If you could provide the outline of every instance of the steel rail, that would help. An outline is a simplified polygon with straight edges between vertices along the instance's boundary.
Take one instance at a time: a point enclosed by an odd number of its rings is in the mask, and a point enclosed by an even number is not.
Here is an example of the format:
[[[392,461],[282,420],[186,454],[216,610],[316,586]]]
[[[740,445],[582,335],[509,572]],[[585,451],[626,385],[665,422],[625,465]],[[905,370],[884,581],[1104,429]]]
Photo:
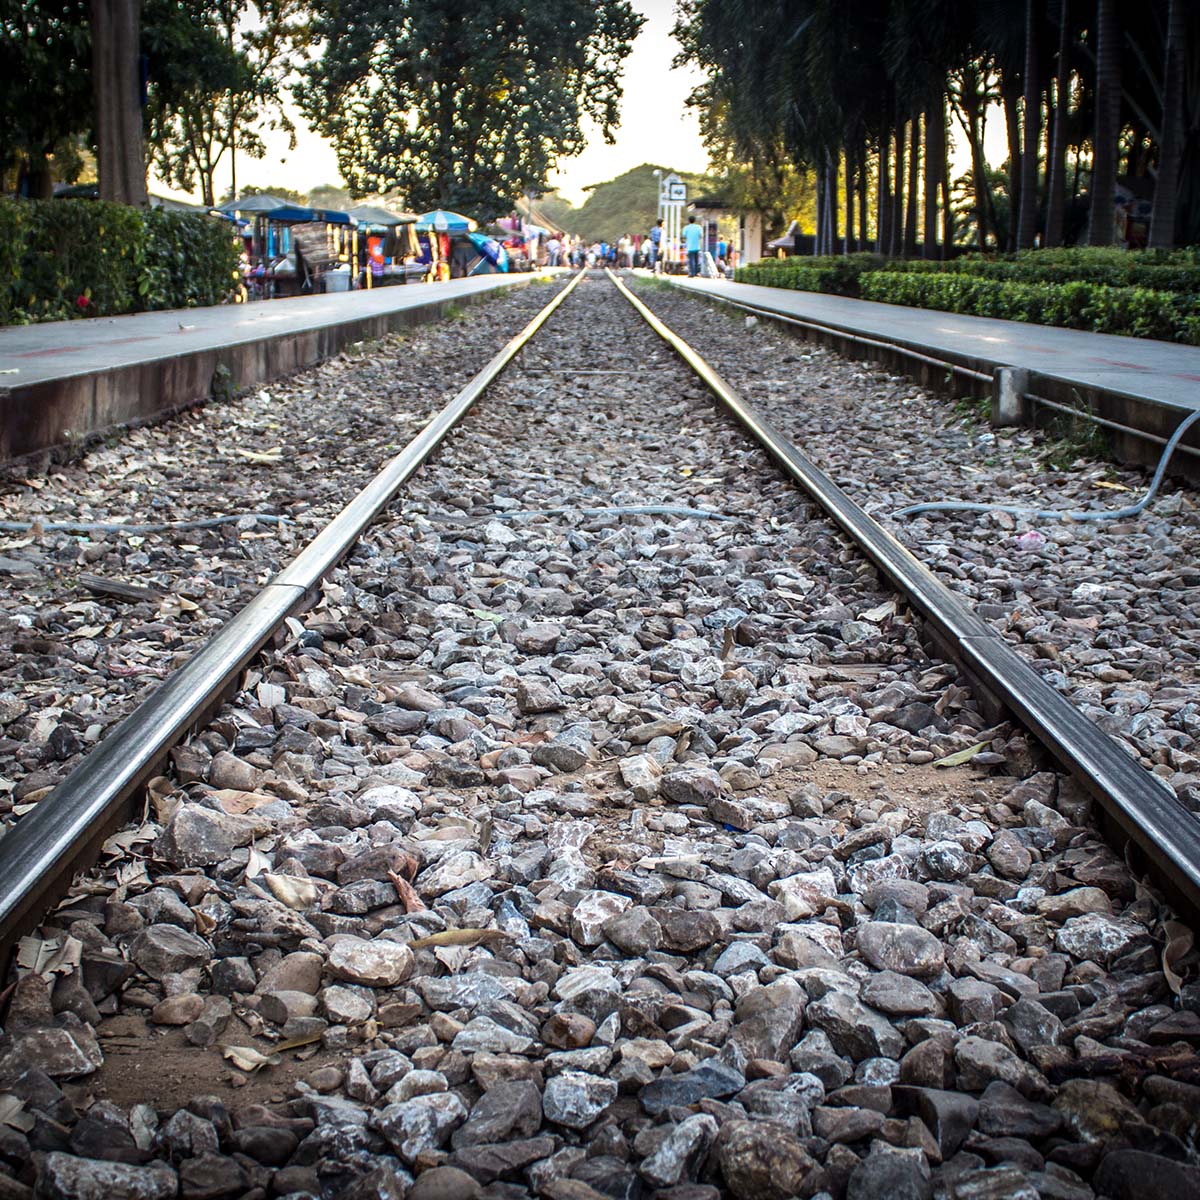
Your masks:
[[[910,348],[900,343],[889,342],[854,333],[845,328],[796,317],[729,297],[707,292],[699,292],[694,294],[782,323],[841,338],[855,344],[897,353],[919,362],[964,376],[978,382],[993,384],[995,375],[991,372],[984,372]]]
[[[78,870],[93,863],[108,832],[129,816],[131,803],[170,750],[234,690],[244,668],[267,643],[286,617],[306,608],[320,581],[351,549],[359,537],[583,278],[581,271],[434,416],[419,434],[381,469],[280,573],[112,731],[80,765],[0,838],[0,964],[19,935],[37,922]]]
[[[1087,789],[1119,829],[1121,837],[1137,847],[1171,899],[1194,920],[1200,912],[1200,823],[1161,781],[1136,763],[1120,743],[1097,729],[1074,705],[1044,681],[989,624],[984,621],[793,444],[762,418],[689,344],[670,329],[610,271],[609,278],[659,336],[670,345],[787,474],[806,491],[927,622],[939,647],[991,696],[1041,741],[1061,765]]]
[[[811,321],[715,293],[701,292],[696,295],[782,323],[844,339],[852,343],[896,353],[927,365],[940,368],[989,385],[994,385],[995,373],[981,371],[915,350],[900,343],[883,341],[854,333],[842,327]],[[1170,440],[1159,435],[1103,417],[1091,411],[1026,392],[1021,397],[1026,401],[1091,421],[1103,427],[1161,446]],[[1200,448],[1179,444],[1177,452],[1200,458]]]

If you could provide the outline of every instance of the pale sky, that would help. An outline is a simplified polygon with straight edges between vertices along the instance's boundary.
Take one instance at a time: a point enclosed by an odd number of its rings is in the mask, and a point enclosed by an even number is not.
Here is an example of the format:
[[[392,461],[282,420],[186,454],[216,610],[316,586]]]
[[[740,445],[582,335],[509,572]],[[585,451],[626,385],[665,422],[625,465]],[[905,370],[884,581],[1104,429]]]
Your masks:
[[[670,69],[679,44],[669,35],[674,21],[674,0],[633,0],[633,7],[647,19],[624,66],[621,118],[614,145],[607,145],[595,128],[585,129],[589,143],[581,155],[563,161],[549,182],[576,206],[586,198],[583,188],[612,178],[645,162],[659,162],[681,170],[701,172],[708,166],[696,116],[685,108],[685,98],[701,79],[699,71]],[[237,165],[239,186],[286,187],[303,193],[325,183],[343,184],[332,144],[308,128],[299,112],[289,105],[289,113],[297,129],[297,148],[289,150],[287,136],[262,131],[268,154],[258,161],[239,154]],[[199,192],[192,196],[166,187],[151,168],[150,191],[175,198],[199,200]],[[229,189],[230,169],[228,152],[218,167],[215,189],[219,196]]]

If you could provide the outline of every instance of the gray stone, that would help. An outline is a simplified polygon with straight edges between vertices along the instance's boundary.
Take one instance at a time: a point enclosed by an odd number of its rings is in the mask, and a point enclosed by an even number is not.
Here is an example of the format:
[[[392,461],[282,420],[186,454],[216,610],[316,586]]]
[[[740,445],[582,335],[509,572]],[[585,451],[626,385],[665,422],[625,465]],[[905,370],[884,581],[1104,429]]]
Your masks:
[[[1145,927],[1134,921],[1093,912],[1068,919],[1058,932],[1055,943],[1057,949],[1078,959],[1088,960],[1105,965],[1134,947],[1148,942],[1149,936]]]
[[[603,929],[604,936],[627,955],[640,956],[660,947],[662,940],[662,928],[649,908],[636,906],[606,920]]]
[[[1000,1137],[1040,1138],[1051,1136],[1062,1128],[1064,1118],[1054,1108],[1028,1099],[1009,1084],[995,1079],[986,1087],[980,1100],[978,1122],[981,1131],[991,1136]]]
[[[400,1103],[391,1104],[375,1115],[374,1124],[405,1162],[411,1164],[423,1153],[443,1147],[451,1134],[467,1117],[467,1109],[462,1100],[454,1092],[439,1092],[418,1096]]]
[[[687,1118],[672,1129],[655,1152],[644,1159],[639,1168],[641,1176],[654,1187],[671,1188],[684,1181],[693,1181],[718,1133],[718,1124],[712,1116],[701,1113]]]
[[[193,967],[206,965],[212,959],[212,948],[205,940],[174,925],[160,924],[149,926],[136,935],[129,949],[130,957],[143,972],[155,979],[161,979],[164,975],[179,973]]]
[[[884,970],[872,976],[864,985],[860,993],[863,1002],[888,1015],[928,1016],[937,1012],[940,1007],[937,997],[924,984],[913,978],[888,970]]]
[[[619,1086],[611,1080],[575,1071],[568,1071],[548,1081],[543,1097],[543,1109],[547,1121],[572,1129],[582,1130],[594,1123],[607,1109],[616,1097]]]
[[[250,818],[222,813],[197,804],[182,802],[176,808],[154,847],[156,856],[175,865],[186,867],[214,865],[228,858],[236,848],[250,843],[256,834],[265,831],[264,823]]]
[[[851,1174],[847,1185],[846,1200],[930,1200],[933,1190],[927,1167],[923,1159],[919,1162],[908,1154],[887,1150],[882,1150],[871,1154],[856,1167]]]
[[[903,975],[928,978],[937,974],[944,968],[945,960],[944,950],[940,940],[920,926],[875,921],[859,926],[856,931],[857,947],[861,955],[878,970],[888,970]]]
[[[452,1134],[452,1145],[457,1148],[531,1137],[537,1132],[542,1122],[541,1096],[536,1086],[528,1081],[499,1082],[482,1095],[473,1107],[466,1122]]]
[[[42,1160],[38,1174],[37,1194],[50,1200],[125,1200],[169,1200],[177,1195],[178,1181],[175,1172],[166,1166],[140,1166],[77,1157],[59,1152],[51,1152]]]
[[[897,1058],[903,1053],[905,1046],[904,1039],[885,1017],[862,1004],[857,998],[840,991],[830,991],[807,1007],[806,1023],[825,1032],[837,1053],[848,1055],[857,1061],[874,1057]]]
[[[819,1172],[819,1167],[798,1138],[782,1126],[768,1121],[755,1122],[732,1118],[722,1126],[716,1144],[716,1161],[732,1200],[792,1200],[797,1196],[810,1195],[814,1189],[808,1186],[808,1180]]]
[[[644,1109],[654,1117],[672,1107],[689,1105],[706,1098],[723,1099],[736,1095],[747,1084],[744,1075],[733,1067],[709,1058],[690,1071],[664,1075],[643,1087],[638,1096]]]
[[[707,767],[685,767],[670,771],[661,778],[659,789],[664,797],[674,803],[706,806],[722,793],[722,780],[716,771]]]
[[[1094,1186],[1099,1194],[1111,1200],[1147,1200],[1151,1197],[1161,1197],[1181,1200],[1185,1197],[1200,1196],[1200,1166],[1171,1159],[1161,1155],[1133,1149],[1116,1149],[1104,1156],[1094,1178]]]
[[[404,981],[412,973],[415,963],[413,952],[405,945],[383,939],[369,941],[343,936],[331,949],[327,965],[330,972],[336,979],[372,987],[393,987]]]

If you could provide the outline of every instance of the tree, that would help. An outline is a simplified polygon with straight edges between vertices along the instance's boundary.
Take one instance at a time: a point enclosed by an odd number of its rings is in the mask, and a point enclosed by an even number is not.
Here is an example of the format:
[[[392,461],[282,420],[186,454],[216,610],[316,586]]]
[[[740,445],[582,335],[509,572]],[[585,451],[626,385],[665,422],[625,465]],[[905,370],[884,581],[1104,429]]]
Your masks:
[[[324,46],[319,58],[307,67],[297,95],[306,117],[334,143],[342,173],[355,192],[400,190],[411,208],[452,207],[487,216],[509,208],[526,190],[542,190],[557,160],[580,152],[585,144],[582,122],[589,119],[611,143],[618,115],[621,66],[642,23],[627,0],[562,0],[520,4],[513,0],[481,0],[471,7],[456,0],[330,0],[313,23],[313,38]]]
[[[1096,50],[1095,129],[1093,143],[1093,165],[1088,240],[1090,245],[1110,245],[1114,240],[1114,208],[1121,109],[1121,67],[1118,19],[1115,0],[1098,0],[1096,24]]]
[[[151,85],[148,116],[156,166],[168,182],[190,191],[198,181],[205,205],[215,203],[215,172],[227,153],[232,163],[238,149],[259,160],[266,150],[258,128],[265,122],[295,135],[282,103],[293,50],[304,43],[308,34],[305,5],[299,0],[151,0],[146,0],[147,31],[145,41]]]
[[[92,124],[91,51],[87,0],[0,0],[0,77],[5,81],[0,91],[0,175],[15,170],[18,176],[17,190],[36,198],[52,195],[51,157],[79,134],[86,132]]]
[[[1184,126],[1185,20],[1183,0],[1169,0],[1167,25],[1160,148],[1149,241],[1151,247],[1169,248],[1174,246],[1180,169],[1182,159]]]
[[[1049,155],[1047,188],[1048,192],[1046,224],[1043,245],[1047,247],[1056,247],[1062,245],[1066,190],[1067,133],[1070,120],[1070,65],[1068,55],[1071,28],[1069,0],[1059,0],[1059,28],[1052,124],[1052,144]]]
[[[140,32],[141,0],[92,0],[92,73],[95,98],[95,128],[100,199],[144,207],[148,202],[143,134],[142,91],[140,73]]]

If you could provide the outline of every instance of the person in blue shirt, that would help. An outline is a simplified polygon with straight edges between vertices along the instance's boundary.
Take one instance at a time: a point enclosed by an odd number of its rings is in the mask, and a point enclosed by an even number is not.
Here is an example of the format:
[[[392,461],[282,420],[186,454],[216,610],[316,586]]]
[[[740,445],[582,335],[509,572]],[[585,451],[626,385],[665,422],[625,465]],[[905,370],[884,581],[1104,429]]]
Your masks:
[[[663,219],[659,218],[649,232],[648,245],[648,266],[651,271],[656,270],[656,265],[661,249],[661,243],[663,235]]]
[[[688,276],[694,278],[699,274],[700,266],[700,253],[703,234],[702,226],[694,218],[682,228],[682,236],[687,254]]]

